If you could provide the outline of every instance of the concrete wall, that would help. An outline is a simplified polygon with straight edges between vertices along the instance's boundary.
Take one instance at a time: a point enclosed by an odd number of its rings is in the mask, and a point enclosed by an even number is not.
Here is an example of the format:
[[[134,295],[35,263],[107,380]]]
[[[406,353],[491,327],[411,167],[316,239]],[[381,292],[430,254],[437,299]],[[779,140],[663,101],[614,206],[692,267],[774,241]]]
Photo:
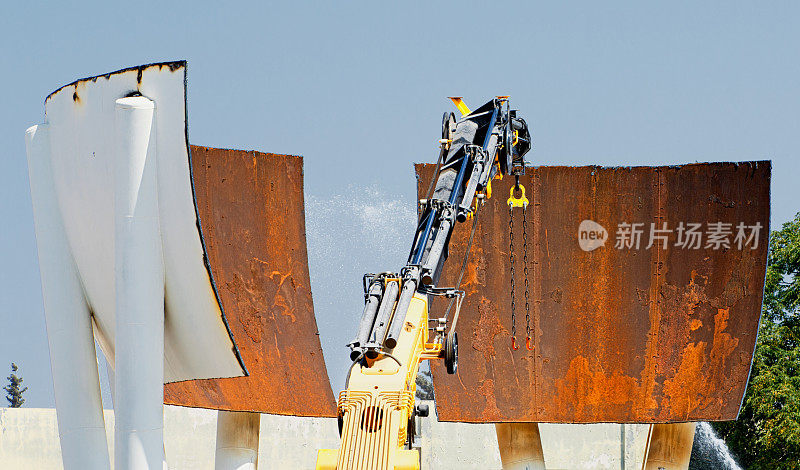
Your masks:
[[[55,409],[2,408],[0,412],[0,469],[17,469],[62,470],[61,453]],[[164,414],[164,437],[167,459],[170,469],[184,469],[213,470],[216,434],[216,411],[166,406]],[[113,469],[114,455],[114,410],[104,410],[104,417],[111,464]]]
[[[61,468],[61,456],[55,411],[54,409],[17,409],[5,408],[0,410],[0,468],[6,469],[18,469],[33,468],[45,470]]]
[[[547,470],[588,469],[608,469],[641,470],[643,461],[649,425],[631,424],[602,423],[581,425],[577,424],[540,424],[540,432]]]
[[[541,424],[540,428],[547,469],[641,469],[648,425],[628,425],[624,426],[625,444],[623,449],[620,424],[572,425]],[[421,420],[421,435],[417,441],[423,450],[423,469],[497,470],[501,468],[495,428],[491,425],[441,423],[436,420],[431,406],[432,416]],[[60,470],[62,466],[55,409],[0,409],[0,469],[23,469]],[[259,469],[301,469],[314,468],[317,449],[339,447],[336,419],[303,418],[261,415]],[[166,406],[164,414],[165,431],[164,436],[166,455],[169,469],[213,470],[217,416],[216,411]],[[105,421],[110,452],[113,461],[113,411],[105,410]]]
[[[422,469],[436,469],[493,470],[502,468],[494,424],[440,423],[435,417],[435,408],[432,402],[430,406],[431,414],[430,418],[423,418],[420,423],[421,431],[418,441],[422,451]]]

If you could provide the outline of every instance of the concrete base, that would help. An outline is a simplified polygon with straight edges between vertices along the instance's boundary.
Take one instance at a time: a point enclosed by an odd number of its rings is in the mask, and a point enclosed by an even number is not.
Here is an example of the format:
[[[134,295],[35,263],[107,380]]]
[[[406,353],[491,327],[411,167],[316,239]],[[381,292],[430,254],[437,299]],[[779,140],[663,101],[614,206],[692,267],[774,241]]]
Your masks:
[[[545,464],[538,423],[497,423],[495,427],[503,470],[545,470]]]
[[[604,469],[642,470],[649,425],[645,424],[620,424],[612,423],[590,424],[556,424],[540,423],[539,428],[547,470]]]
[[[582,469],[641,470],[649,425],[596,424],[592,425],[560,425],[539,423],[539,430],[546,470]],[[486,424],[438,423],[433,412],[431,417],[419,420],[421,433],[416,441],[422,448],[422,469],[429,470],[457,468],[467,470],[501,470],[502,466],[495,425]],[[336,420],[285,416],[260,415],[258,458],[258,469],[314,468],[318,448],[338,448],[339,440]],[[62,467],[55,409],[0,409],[0,468],[34,468],[44,470],[58,470]],[[217,435],[217,411],[211,410],[164,406],[164,445],[169,470],[214,470]],[[104,410],[109,449],[114,449],[114,413],[110,410]],[[624,447],[620,436],[624,431]]]
[[[644,470],[683,470],[688,469],[693,445],[696,423],[677,423],[675,424],[654,424],[650,433],[649,448],[647,455],[647,461]]]
[[[256,413],[246,412],[218,411],[217,419],[215,470],[256,470],[258,466],[260,414]]]

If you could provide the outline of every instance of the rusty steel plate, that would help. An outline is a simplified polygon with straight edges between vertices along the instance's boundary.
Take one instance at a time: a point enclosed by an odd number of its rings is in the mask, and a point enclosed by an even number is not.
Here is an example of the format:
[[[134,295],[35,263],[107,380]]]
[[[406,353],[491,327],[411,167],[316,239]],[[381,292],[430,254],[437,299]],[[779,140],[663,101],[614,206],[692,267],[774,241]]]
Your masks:
[[[336,408],[324,361],[312,304],[305,234],[302,158],[292,156],[191,146],[192,175],[201,228],[213,277],[228,324],[249,374],[245,377],[183,381],[165,385],[165,403],[184,406],[290,415],[324,417],[336,417]]]
[[[458,325],[460,358],[457,375],[447,375],[440,361],[434,361],[433,370],[438,416],[443,421],[486,422],[671,422],[736,419],[746,386],[760,319],[766,263],[769,220],[770,162],[697,164],[669,167],[530,167],[521,179],[530,201],[526,214],[530,325],[533,350],[527,350],[522,209],[514,209],[516,331],[520,349],[511,350],[511,266],[509,260],[509,192],[514,178],[493,181],[493,196],[482,209],[462,288],[467,292]],[[461,265],[471,224],[458,224],[440,285],[453,285]],[[424,193],[434,167],[417,165],[419,194]],[[442,315],[443,304],[434,302],[432,316]],[[758,244],[749,236],[758,233]]]

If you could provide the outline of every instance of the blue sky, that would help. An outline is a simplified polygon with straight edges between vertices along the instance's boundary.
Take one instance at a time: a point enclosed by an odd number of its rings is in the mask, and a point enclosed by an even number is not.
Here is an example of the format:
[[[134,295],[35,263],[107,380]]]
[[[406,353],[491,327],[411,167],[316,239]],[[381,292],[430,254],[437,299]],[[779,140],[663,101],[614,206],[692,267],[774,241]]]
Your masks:
[[[341,388],[347,352],[343,345],[351,338],[361,310],[360,273],[400,268],[413,230],[414,181],[411,162],[435,160],[441,113],[451,108],[446,96],[461,95],[475,105],[493,96],[508,94],[530,124],[536,142],[528,160],[540,165],[656,165],[706,161],[773,160],[772,219],[773,229],[800,210],[797,185],[800,163],[800,6],[795,2],[473,2],[419,2],[401,8],[376,2],[319,3],[139,2],[118,7],[112,2],[87,1],[76,3],[12,2],[4,6],[0,24],[1,103],[0,110],[0,221],[0,377],[11,360],[19,364],[28,387],[26,407],[53,406],[23,135],[26,128],[42,120],[44,96],[74,79],[147,62],[188,59],[189,133],[192,144],[298,154],[305,156],[306,193],[309,198],[309,245],[315,305],[334,390]],[[363,214],[377,214],[385,221],[378,245],[363,224]],[[339,296],[331,290],[339,278],[346,282],[348,291]],[[343,227],[350,229],[345,236],[330,235]]]

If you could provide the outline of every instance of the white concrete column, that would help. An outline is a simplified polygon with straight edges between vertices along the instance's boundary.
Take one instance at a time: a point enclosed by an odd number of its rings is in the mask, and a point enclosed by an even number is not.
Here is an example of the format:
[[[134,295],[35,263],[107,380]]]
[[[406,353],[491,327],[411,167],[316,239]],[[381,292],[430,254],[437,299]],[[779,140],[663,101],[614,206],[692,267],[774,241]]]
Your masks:
[[[150,99],[140,96],[118,99],[116,103],[115,122],[114,184],[115,192],[115,372],[114,400],[115,416],[115,469],[165,469],[163,438],[164,321],[164,272],[158,214],[157,173],[157,141],[154,118],[155,105]]]
[[[669,423],[652,425],[648,441],[645,470],[683,470],[688,469],[693,445],[696,423]]]
[[[497,423],[495,426],[503,470],[545,470],[545,465],[538,423]]]
[[[26,135],[26,144],[43,298],[63,465],[66,470],[81,469],[109,469],[109,460],[90,312],[84,297],[80,279],[66,237],[56,195],[52,168],[48,124],[28,128]]]
[[[258,455],[260,420],[260,413],[226,411],[220,410],[218,412],[215,465],[215,470],[256,470],[258,465]]]

